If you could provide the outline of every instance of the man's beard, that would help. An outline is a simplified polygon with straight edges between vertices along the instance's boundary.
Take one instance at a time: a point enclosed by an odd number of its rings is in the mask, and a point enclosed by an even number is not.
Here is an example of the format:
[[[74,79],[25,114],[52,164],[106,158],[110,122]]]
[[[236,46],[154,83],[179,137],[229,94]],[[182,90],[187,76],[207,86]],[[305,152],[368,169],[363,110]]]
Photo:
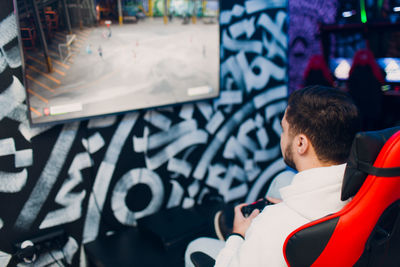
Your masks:
[[[292,143],[291,143],[287,145],[283,153],[283,158],[285,163],[290,167],[296,170],[297,170],[296,165],[293,160],[293,154],[291,149],[290,148],[292,147]]]

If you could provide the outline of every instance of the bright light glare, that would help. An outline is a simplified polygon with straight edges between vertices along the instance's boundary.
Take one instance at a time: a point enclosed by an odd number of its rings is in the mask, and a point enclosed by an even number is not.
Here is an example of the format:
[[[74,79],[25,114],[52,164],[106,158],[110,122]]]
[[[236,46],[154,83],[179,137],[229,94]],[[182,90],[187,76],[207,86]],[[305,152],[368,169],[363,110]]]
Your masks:
[[[353,11],[344,11],[342,14],[343,17],[348,18],[346,17],[351,17],[353,15]]]

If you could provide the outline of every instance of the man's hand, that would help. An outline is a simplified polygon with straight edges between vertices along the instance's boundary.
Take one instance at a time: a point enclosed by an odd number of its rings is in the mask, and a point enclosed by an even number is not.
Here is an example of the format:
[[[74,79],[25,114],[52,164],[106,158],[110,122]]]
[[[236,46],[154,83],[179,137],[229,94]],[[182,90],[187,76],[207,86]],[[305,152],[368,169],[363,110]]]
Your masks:
[[[246,232],[250,225],[252,221],[260,212],[258,209],[253,210],[253,212],[247,218],[242,215],[241,208],[244,206],[249,205],[245,203],[238,205],[235,208],[234,213],[235,211],[233,226],[233,233],[237,233],[243,236],[244,237]]]
[[[266,197],[267,200],[272,203],[275,204],[282,202],[282,200],[277,198]]]

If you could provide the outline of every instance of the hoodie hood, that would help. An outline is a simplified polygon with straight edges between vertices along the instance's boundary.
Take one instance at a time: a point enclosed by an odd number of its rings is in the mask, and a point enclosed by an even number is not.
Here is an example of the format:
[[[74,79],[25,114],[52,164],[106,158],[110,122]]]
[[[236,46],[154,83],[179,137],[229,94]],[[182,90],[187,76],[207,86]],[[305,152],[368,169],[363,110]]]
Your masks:
[[[283,201],[288,207],[296,212],[301,216],[311,221],[318,219],[328,214],[334,213],[343,208],[348,201],[341,201],[340,196],[343,178],[346,165],[345,164],[310,169],[300,172],[295,175],[291,184],[281,189],[280,191]]]

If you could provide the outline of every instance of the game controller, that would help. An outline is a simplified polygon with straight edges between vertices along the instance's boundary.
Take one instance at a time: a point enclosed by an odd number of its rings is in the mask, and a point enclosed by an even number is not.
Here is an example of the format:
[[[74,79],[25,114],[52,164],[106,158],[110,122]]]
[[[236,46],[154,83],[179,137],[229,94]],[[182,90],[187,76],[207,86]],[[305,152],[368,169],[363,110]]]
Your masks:
[[[242,213],[244,217],[248,217],[252,213],[254,209],[258,209],[261,212],[265,206],[272,204],[272,203],[265,199],[261,199],[263,200],[259,200],[241,208]]]

